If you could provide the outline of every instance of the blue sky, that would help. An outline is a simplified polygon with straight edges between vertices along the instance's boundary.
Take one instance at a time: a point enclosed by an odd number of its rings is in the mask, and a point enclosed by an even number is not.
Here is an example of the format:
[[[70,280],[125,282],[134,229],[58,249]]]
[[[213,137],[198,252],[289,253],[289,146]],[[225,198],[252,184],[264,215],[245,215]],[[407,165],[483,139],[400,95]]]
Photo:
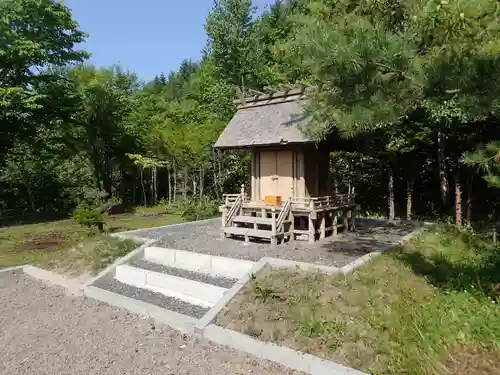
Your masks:
[[[109,66],[117,62],[125,68],[135,71],[141,80],[149,80],[161,72],[167,73],[172,70],[176,70],[182,60],[186,58],[197,60],[201,55],[201,51],[206,41],[204,26],[206,16],[213,4],[213,0],[144,0],[140,1],[124,0],[65,0],[66,5],[72,10],[73,16],[79,23],[82,29],[88,33],[89,37],[83,48],[92,53],[91,63],[100,66]],[[275,0],[253,0],[254,4],[261,10]]]

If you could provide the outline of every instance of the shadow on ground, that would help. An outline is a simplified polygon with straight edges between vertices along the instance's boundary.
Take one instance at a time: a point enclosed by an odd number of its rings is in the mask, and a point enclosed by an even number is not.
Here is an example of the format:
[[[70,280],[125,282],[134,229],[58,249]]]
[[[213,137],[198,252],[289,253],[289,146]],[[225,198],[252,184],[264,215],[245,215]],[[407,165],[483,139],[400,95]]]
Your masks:
[[[483,295],[488,295],[492,297],[500,297],[500,244],[489,244],[485,242],[479,241],[476,243],[471,243],[468,252],[459,253],[460,246],[446,248],[442,251],[429,254],[424,251],[418,251],[411,249],[404,249],[402,252],[395,254],[396,259],[400,260],[411,267],[413,271],[418,275],[424,276],[431,284],[443,290],[452,291],[452,290],[461,291],[466,290],[473,293]]]

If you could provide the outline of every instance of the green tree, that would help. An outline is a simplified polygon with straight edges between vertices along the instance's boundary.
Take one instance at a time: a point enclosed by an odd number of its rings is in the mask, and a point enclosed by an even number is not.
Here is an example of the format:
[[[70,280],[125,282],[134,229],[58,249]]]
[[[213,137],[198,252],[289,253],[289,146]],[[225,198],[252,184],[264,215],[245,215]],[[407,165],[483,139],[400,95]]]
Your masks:
[[[74,21],[68,8],[58,1],[48,0],[5,0],[0,2],[0,123],[0,153],[5,152],[13,143],[16,137],[32,135],[40,123],[39,112],[50,113],[52,118],[57,118],[60,111],[57,107],[59,103],[49,100],[47,93],[39,90],[41,85],[47,86],[60,78],[56,70],[48,69],[55,66],[63,66],[83,60],[89,55],[85,52],[75,50],[75,45],[84,41],[86,35],[79,29],[78,24]]]
[[[74,110],[74,119],[76,126],[64,130],[66,143],[76,153],[82,152],[86,155],[93,171],[96,188],[105,191],[111,196],[116,195],[123,177],[123,173],[129,163],[126,153],[134,151],[139,147],[142,131],[134,124],[127,121],[128,116],[132,109],[132,96],[137,87],[137,80],[134,74],[124,72],[118,67],[107,69],[97,69],[91,66],[78,66],[68,71],[68,76],[74,92],[74,99],[78,104]]]
[[[216,0],[213,8],[209,14],[205,26],[208,36],[208,42],[205,53],[214,61],[214,69],[216,74],[221,78],[233,85],[243,87],[255,87],[257,83],[255,68],[255,63],[252,59],[252,51],[254,44],[251,37],[254,27],[254,23],[252,19],[256,9],[252,6],[251,0]]]

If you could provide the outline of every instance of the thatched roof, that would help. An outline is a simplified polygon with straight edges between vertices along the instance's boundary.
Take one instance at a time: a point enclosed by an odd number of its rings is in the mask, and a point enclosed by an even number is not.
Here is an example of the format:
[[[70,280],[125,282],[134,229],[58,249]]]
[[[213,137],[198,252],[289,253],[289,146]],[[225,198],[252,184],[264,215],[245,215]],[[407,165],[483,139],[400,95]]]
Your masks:
[[[304,111],[305,98],[304,89],[294,89],[288,91],[262,95],[241,100],[238,110],[218,139],[214,147],[219,148],[242,148],[277,145],[307,143],[313,142],[302,134],[299,125],[307,123],[311,119]]]

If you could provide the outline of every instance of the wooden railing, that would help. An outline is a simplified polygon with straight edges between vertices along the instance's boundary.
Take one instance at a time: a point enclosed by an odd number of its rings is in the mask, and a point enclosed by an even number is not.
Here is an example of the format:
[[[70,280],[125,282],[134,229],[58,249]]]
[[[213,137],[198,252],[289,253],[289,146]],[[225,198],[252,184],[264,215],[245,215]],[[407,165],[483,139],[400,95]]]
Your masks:
[[[285,201],[285,202],[280,212],[276,221],[276,226],[277,232],[281,232],[283,229],[283,224],[285,219],[289,216],[291,208],[292,202],[290,198]]]
[[[223,194],[223,198],[225,205],[230,205],[236,201],[240,196],[241,198],[241,194]]]
[[[243,202],[243,198],[242,195],[237,195],[231,206],[224,219],[224,226],[227,226],[231,221],[233,217],[241,208]]]
[[[315,197],[304,198],[298,197],[292,197],[292,204],[295,206],[313,209],[319,209],[331,207],[335,207],[348,205],[355,204],[355,194],[337,194],[333,196]]]

